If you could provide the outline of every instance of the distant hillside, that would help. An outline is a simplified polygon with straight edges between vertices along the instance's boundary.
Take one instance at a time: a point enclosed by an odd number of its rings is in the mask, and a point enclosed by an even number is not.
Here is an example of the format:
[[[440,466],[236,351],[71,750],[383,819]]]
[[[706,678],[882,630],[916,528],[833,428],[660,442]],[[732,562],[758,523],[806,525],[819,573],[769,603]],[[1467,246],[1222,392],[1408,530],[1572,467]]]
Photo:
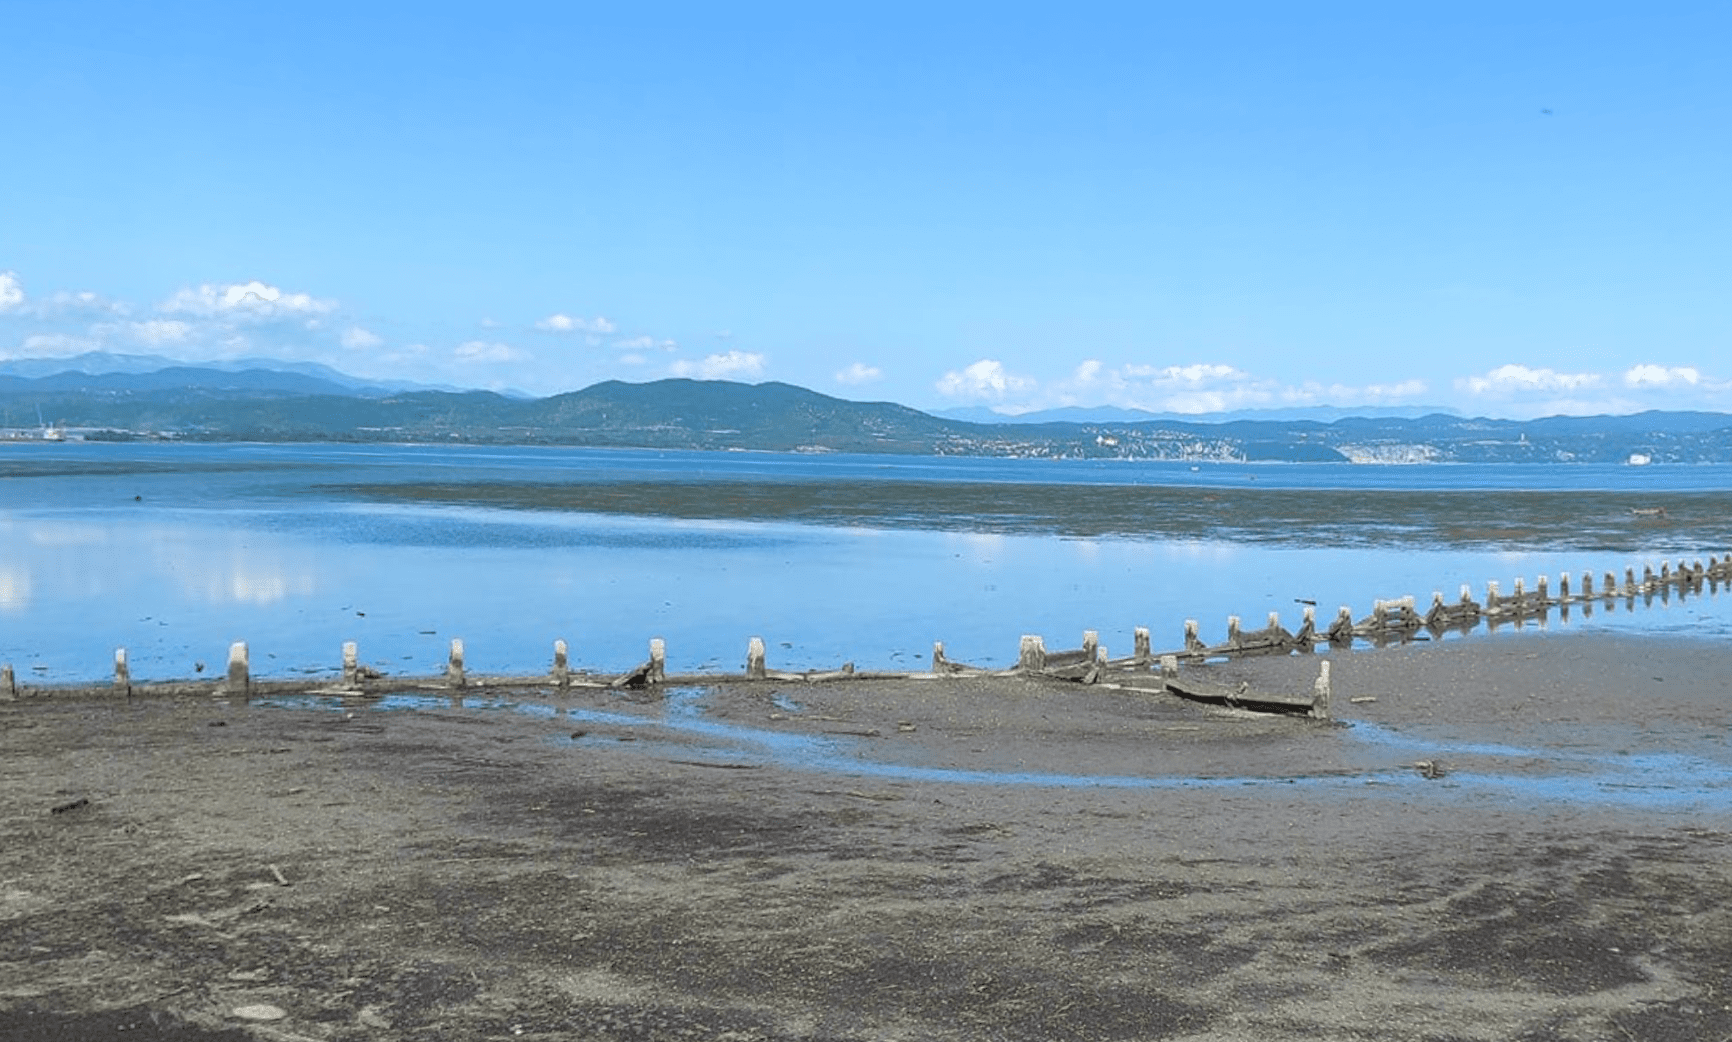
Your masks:
[[[666,380],[637,384],[611,381],[547,399],[520,399],[487,392],[420,390],[390,393],[350,387],[317,375],[262,369],[231,371],[179,366],[138,373],[55,373],[36,376],[0,375],[0,425],[19,437],[39,436],[37,417],[91,439],[171,438],[190,440],[440,442],[706,449],[1164,460],[1401,463],[1449,462],[1622,463],[1636,457],[1656,462],[1732,462],[1732,415],[1684,412],[1611,417],[1561,417],[1523,422],[1435,414],[1421,417],[1365,416],[1323,421],[1258,419],[1113,421],[977,424],[934,416],[893,403],[847,401],[783,383]]]

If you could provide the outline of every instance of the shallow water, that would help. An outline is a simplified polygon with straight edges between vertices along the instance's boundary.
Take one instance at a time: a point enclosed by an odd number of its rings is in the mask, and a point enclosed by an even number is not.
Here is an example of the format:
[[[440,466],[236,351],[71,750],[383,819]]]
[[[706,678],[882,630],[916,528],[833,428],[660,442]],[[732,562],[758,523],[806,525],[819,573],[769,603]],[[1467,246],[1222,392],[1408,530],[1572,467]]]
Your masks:
[[[1255,789],[1282,786],[1339,794],[1355,793],[1405,798],[1423,793],[1429,803],[1454,800],[1500,804],[1560,803],[1674,814],[1732,811],[1732,754],[1721,740],[1698,756],[1673,753],[1631,754],[1614,746],[1588,747],[1571,728],[1524,746],[1460,740],[1424,726],[1396,728],[1361,721],[1308,734],[1298,755],[1326,767],[1299,770],[1281,755],[1258,756],[1255,772],[1203,773],[1153,769],[1141,775],[963,769],[876,759],[870,739],[795,734],[710,719],[707,706],[710,687],[669,687],[658,709],[646,711],[634,703],[617,711],[567,707],[515,698],[399,694],[367,699],[309,695],[258,698],[252,704],[287,709],[359,712],[476,711],[509,712],[561,723],[594,724],[629,730],[635,755],[686,760],[698,758],[741,766],[774,766],[846,778],[983,786],[1125,789]],[[576,747],[618,744],[618,736],[550,735],[552,743]],[[1448,764],[1442,779],[1426,779],[1411,765],[1423,758]]]
[[[359,641],[363,662],[391,674],[440,672],[452,637],[462,638],[475,672],[545,670],[556,638],[570,642],[573,668],[610,672],[642,661],[650,637],[665,637],[672,671],[738,670],[749,636],[762,636],[777,669],[919,666],[942,640],[951,659],[991,666],[1013,663],[1022,633],[1042,633],[1050,647],[1076,646],[1089,628],[1113,654],[1129,652],[1133,627],[1150,626],[1158,648],[1178,645],[1187,617],[1219,640],[1229,614],[1256,628],[1274,611],[1290,629],[1312,601],[1325,625],[1341,604],[1363,616],[1377,599],[1472,589],[1589,570],[1599,574],[1732,547],[1732,467],[1388,467],[1178,464],[371,446],[108,445],[0,446],[0,654],[27,682],[100,679],[125,645],[135,679],[181,678],[222,667],[231,641],[248,641],[258,676],[334,673],[343,641]],[[1732,598],[1716,595],[1572,612],[1566,625],[1732,633]],[[1632,514],[1662,504],[1665,517]]]

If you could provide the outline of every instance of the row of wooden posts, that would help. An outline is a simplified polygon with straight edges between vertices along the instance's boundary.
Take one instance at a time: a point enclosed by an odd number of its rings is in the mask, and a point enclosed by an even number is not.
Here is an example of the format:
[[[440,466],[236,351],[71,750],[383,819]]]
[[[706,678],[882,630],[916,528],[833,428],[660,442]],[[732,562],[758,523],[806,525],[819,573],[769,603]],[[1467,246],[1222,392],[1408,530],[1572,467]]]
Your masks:
[[[1589,611],[1594,603],[1692,593],[1732,582],[1732,555],[1644,569],[1640,578],[1628,567],[1621,582],[1609,571],[1597,588],[1592,573],[1585,571],[1573,592],[1568,575],[1561,576],[1555,593],[1542,575],[1531,592],[1518,577],[1508,597],[1495,582],[1488,582],[1484,601],[1474,600],[1466,584],[1453,604],[1435,592],[1429,610],[1421,614],[1413,597],[1377,602],[1371,614],[1356,620],[1345,606],[1325,631],[1317,628],[1314,606],[1304,607],[1301,628],[1289,632],[1272,611],[1264,628],[1247,632],[1236,615],[1228,617],[1226,641],[1212,645],[1202,640],[1196,620],[1186,620],[1182,647],[1155,653],[1148,628],[1135,628],[1131,657],[1111,659],[1094,631],[1085,631],[1080,649],[1049,651],[1041,635],[1022,636],[1016,666],[1001,671],[949,661],[942,642],[935,642],[928,672],[859,672],[848,662],[836,671],[783,672],[768,668],[763,638],[749,638],[744,676],[746,680],[819,681],[852,678],[928,679],[946,676],[992,676],[1039,674],[1093,684],[1106,682],[1109,671],[1132,675],[1157,669],[1164,688],[1196,696],[1198,689],[1178,679],[1179,665],[1246,655],[1309,651],[1322,644],[1348,648],[1358,639],[1380,644],[1411,639],[1424,630],[1433,634],[1535,618],[1578,604]],[[665,641],[657,637],[649,642],[649,659],[619,675],[578,674],[570,669],[567,642],[555,641],[551,672],[537,677],[471,677],[466,668],[463,640],[452,639],[445,674],[439,678],[388,678],[360,663],[357,643],[344,643],[339,682],[262,681],[252,677],[247,643],[238,641],[230,646],[226,674],[216,683],[219,693],[242,697],[272,691],[317,689],[351,692],[435,685],[448,688],[541,685],[611,688],[709,682],[729,678],[709,675],[668,676]],[[135,692],[125,647],[115,651],[113,693],[130,698]],[[1329,716],[1329,675],[1326,660],[1308,702],[1312,716]],[[213,684],[182,682],[142,684],[140,693],[209,693]],[[21,696],[12,666],[0,664],[0,700]],[[1306,705],[1303,699],[1276,697],[1269,704]],[[1230,694],[1203,700],[1237,701]]]

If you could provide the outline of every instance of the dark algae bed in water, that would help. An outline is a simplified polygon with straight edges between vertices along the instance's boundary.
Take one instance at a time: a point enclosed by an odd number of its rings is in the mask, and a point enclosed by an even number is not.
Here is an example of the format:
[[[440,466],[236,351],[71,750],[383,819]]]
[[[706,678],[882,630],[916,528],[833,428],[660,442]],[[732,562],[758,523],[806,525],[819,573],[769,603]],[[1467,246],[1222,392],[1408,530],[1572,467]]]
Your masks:
[[[1610,552],[1655,542],[1687,551],[1732,546],[1732,492],[1461,490],[1286,488],[898,481],[834,481],[762,482],[739,480],[677,481],[384,483],[342,485],[335,493],[386,502],[433,503],[526,510],[781,522],[834,526],[908,527],[935,530],[1349,547],[1400,544],[1434,547],[1579,549]]]

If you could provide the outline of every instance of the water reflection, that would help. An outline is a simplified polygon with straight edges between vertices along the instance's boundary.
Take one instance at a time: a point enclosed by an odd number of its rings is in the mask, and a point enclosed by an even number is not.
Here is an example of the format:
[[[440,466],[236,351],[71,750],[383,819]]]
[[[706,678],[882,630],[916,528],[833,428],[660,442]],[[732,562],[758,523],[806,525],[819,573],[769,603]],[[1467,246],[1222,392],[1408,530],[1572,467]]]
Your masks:
[[[21,612],[29,607],[32,593],[30,576],[28,572],[9,567],[0,567],[0,612]]]
[[[773,668],[908,668],[927,660],[937,640],[953,660],[998,667],[1015,661],[1020,634],[1041,633],[1052,647],[1074,646],[1089,628],[1112,650],[1131,648],[1133,627],[1149,626],[1158,647],[1180,644],[1184,619],[1199,619],[1205,640],[1219,640],[1229,614],[1259,624],[1271,611],[1296,630],[1302,601],[1318,605],[1323,626],[1338,604],[1362,617],[1377,599],[1415,595],[1423,612],[1431,591],[1539,575],[1655,565],[1675,547],[1699,554],[1732,544],[1732,495],[1713,488],[1732,468],[1677,472],[1693,490],[1613,487],[1611,491],[1401,488],[1400,481],[1437,483],[1449,475],[1415,471],[1396,475],[1298,468],[1263,470],[1258,485],[1350,477],[1372,488],[1243,489],[1245,473],[1000,461],[825,459],[540,450],[347,449],[334,446],[83,446],[0,461],[0,658],[59,681],[104,677],[116,646],[128,646],[136,678],[191,676],[195,662],[219,660],[230,641],[248,640],[261,676],[334,670],[343,641],[359,641],[364,662],[391,675],[439,673],[450,637],[466,639],[473,670],[516,673],[546,667],[555,638],[570,641],[573,668],[615,672],[643,660],[649,637],[665,637],[673,671],[739,668],[749,635],[767,639]],[[1542,624],[1685,627],[1732,633],[1728,599],[1692,594],[1661,612],[1605,600]],[[1668,525],[1631,524],[1627,498],[1647,503],[1666,496]],[[1492,486],[1522,475],[1492,468]]]

